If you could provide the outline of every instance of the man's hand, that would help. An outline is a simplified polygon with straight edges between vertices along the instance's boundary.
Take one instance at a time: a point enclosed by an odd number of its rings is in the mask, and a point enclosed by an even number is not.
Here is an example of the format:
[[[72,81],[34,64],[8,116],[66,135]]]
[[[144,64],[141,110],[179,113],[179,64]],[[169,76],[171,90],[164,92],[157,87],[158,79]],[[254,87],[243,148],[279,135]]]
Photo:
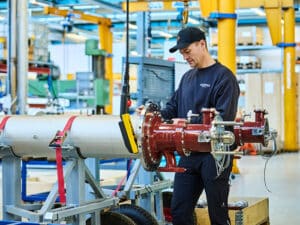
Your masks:
[[[137,115],[141,116],[145,115],[145,112],[146,110],[144,105],[140,105],[142,106],[137,107],[135,111]]]

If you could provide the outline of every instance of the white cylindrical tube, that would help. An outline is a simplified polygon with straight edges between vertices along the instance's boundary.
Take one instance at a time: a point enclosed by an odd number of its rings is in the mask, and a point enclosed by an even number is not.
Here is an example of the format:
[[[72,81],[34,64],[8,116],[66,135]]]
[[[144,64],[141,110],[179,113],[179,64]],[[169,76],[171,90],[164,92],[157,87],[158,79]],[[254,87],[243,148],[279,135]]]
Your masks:
[[[0,136],[0,144],[10,146],[15,154],[20,157],[39,158],[55,158],[55,150],[49,148],[49,144],[53,139],[58,131],[62,131],[71,116],[69,115],[44,115],[40,116],[16,115],[10,117],[6,123],[5,127]],[[140,157],[137,155],[129,153],[124,144],[122,135],[118,124],[120,120],[120,116],[104,115],[94,115],[90,116],[77,116],[73,122],[70,131],[68,131],[67,136],[63,144],[77,147],[83,157],[89,157],[105,159],[105,158],[132,157]],[[4,117],[0,118],[0,122]]]

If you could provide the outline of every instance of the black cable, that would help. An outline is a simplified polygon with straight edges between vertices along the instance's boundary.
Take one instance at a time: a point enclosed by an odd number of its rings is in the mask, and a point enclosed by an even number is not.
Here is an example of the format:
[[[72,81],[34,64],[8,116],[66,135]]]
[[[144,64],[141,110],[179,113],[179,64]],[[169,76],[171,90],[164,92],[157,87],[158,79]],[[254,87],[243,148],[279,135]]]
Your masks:
[[[127,0],[126,3],[126,53],[125,72],[123,78],[122,85],[122,89],[120,105],[120,115],[122,115],[128,113],[128,106],[127,104],[130,96],[129,95],[129,0]]]
[[[266,169],[268,163],[271,158],[270,156],[266,161],[264,167],[264,183],[266,190],[270,193],[272,193],[267,184],[266,177],[266,171],[267,167]]]
[[[276,144],[276,137],[273,133],[272,136],[272,138],[274,142],[274,147],[273,145],[274,151],[269,155],[263,154],[262,156],[263,158],[267,158],[264,166],[264,183],[266,190],[270,193],[272,193],[267,184],[266,177],[266,175],[267,165],[270,159],[276,154],[277,154],[278,150]]]

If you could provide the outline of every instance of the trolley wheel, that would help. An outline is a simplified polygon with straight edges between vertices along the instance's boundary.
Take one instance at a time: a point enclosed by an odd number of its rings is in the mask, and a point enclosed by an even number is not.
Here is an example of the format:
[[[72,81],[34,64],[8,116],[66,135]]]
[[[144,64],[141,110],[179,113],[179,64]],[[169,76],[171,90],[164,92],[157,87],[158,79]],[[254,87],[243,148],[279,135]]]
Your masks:
[[[136,224],[137,225],[159,225],[156,219],[147,211],[143,208],[139,206],[135,205],[127,204],[121,204],[120,206],[112,209],[113,211],[118,212],[125,215],[133,220]]]
[[[117,212],[112,211],[108,211],[106,212],[102,212],[101,215],[101,225],[137,225],[134,221],[125,215]],[[86,225],[94,225],[96,224],[92,224],[91,218],[90,218],[86,221]]]
[[[172,196],[173,192],[171,191],[164,191],[163,193],[162,191],[163,203],[163,211],[166,222],[172,222],[171,208],[171,204]],[[193,224],[191,225],[197,225],[197,216],[195,210],[193,213]]]

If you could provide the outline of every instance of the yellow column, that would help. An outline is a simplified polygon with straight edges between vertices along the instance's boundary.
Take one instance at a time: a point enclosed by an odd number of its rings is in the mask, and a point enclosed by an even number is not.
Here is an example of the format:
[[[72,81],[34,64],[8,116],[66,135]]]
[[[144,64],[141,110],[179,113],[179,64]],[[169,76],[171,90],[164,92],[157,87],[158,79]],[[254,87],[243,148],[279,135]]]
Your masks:
[[[295,12],[293,6],[283,10],[284,22],[284,76],[284,150],[289,151],[298,151],[297,134],[297,94],[296,90],[297,86],[297,78],[295,72]]]
[[[214,12],[218,10],[218,1],[220,0],[211,0],[209,1],[205,0],[198,0],[201,11],[202,16],[205,18],[209,17],[211,12]]]
[[[280,42],[282,42],[282,31],[281,33],[282,27],[281,21],[282,19],[282,8],[280,3],[279,0],[273,1],[275,0],[265,0],[264,6],[267,20],[268,25],[273,45],[277,45]]]
[[[235,5],[235,0],[219,0],[217,5],[214,6],[214,8],[217,8],[219,13],[218,26],[218,60],[224,65],[231,69],[234,74],[236,74],[236,43],[235,38],[236,28]],[[239,169],[237,165],[237,158],[234,158],[233,161],[232,174],[238,174],[240,173]]]
[[[99,33],[99,37],[100,49],[102,49],[106,51],[109,55],[105,60],[105,79],[109,80],[109,104],[105,106],[105,112],[109,114],[112,114],[112,107],[113,87],[113,69],[112,56],[111,58],[112,52],[112,44],[113,40],[112,33],[110,29],[110,26],[106,25],[99,24],[99,29],[98,27]]]
[[[236,72],[236,54],[235,37],[236,23],[236,19],[234,18],[219,18],[218,21],[218,59],[222,64],[226,66],[232,70],[235,75]],[[219,0],[219,11],[220,15],[224,14],[225,15],[235,14],[235,0]]]

